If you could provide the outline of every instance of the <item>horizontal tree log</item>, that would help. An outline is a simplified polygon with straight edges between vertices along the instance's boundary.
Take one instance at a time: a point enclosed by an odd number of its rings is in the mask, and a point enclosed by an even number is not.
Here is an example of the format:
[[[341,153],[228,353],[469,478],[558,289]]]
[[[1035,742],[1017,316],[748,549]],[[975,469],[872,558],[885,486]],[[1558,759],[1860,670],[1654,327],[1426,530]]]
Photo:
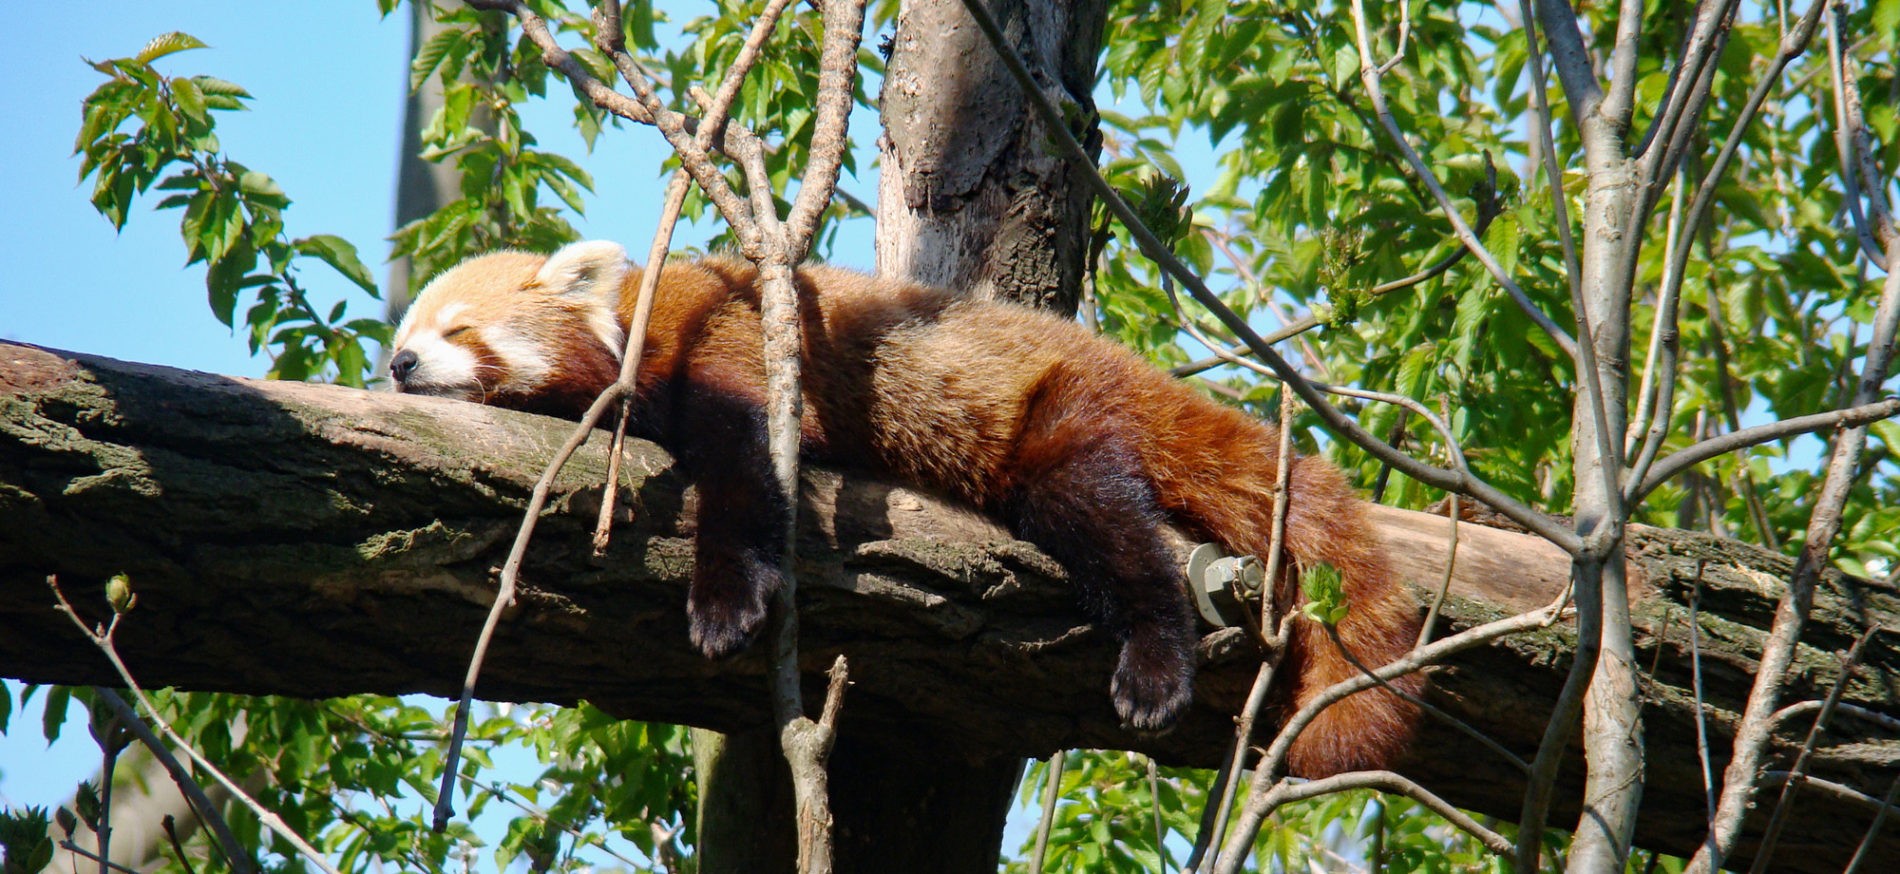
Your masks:
[[[104,618],[103,581],[129,572],[140,600],[120,626],[119,647],[142,684],[258,694],[455,693],[522,506],[544,462],[569,432],[570,423],[447,400],[223,377],[0,343],[0,675],[35,683],[116,684],[111,668],[58,612],[44,580],[54,574],[82,612]],[[1156,737],[1120,728],[1106,694],[1114,648],[1079,616],[1054,562],[984,519],[910,490],[833,471],[809,472],[800,546],[802,659],[815,676],[840,652],[850,657],[853,681],[841,730],[897,733],[926,720],[976,755],[1042,756],[1071,746],[1140,750],[1166,762],[1213,767],[1224,753],[1259,654],[1231,631],[1207,639],[1193,707],[1178,728]],[[683,609],[691,552],[690,493],[657,446],[631,442],[627,500],[607,556],[592,558],[589,540],[605,464],[597,439],[561,475],[483,676],[483,698],[564,703],[585,699],[625,717],[739,731],[769,722],[762,653],[713,663],[687,645]],[[1705,831],[1689,655],[1692,600],[1717,777],[1789,559],[1739,543],[1686,532],[1637,528],[1628,542],[1646,697],[1648,772],[1639,842],[1674,853],[1690,853]],[[1526,758],[1534,753],[1575,641],[1561,624],[1475,651],[1431,671],[1430,700]],[[1568,574],[1564,555],[1538,538],[1464,523],[1441,635],[1550,602]],[[1446,724],[1428,720],[1402,771],[1461,806],[1509,820],[1516,815],[1524,779],[1515,767]],[[1831,573],[1823,584],[1788,702],[1821,697],[1838,674],[1838,651],[1868,626],[1894,627],[1898,601],[1892,588]],[[1839,871],[1873,818],[1869,803],[1811,790],[1801,794],[1775,860],[1776,870]],[[1900,738],[1879,724],[1839,715],[1814,759],[1814,775],[1879,798],[1900,772]],[[1424,592],[1436,588],[1445,568],[1447,519],[1381,508],[1374,516],[1404,574]],[[1845,700],[1889,714],[1900,713],[1900,649],[1885,629],[1875,634]],[[1575,817],[1581,760],[1566,766],[1562,817]],[[1812,716],[1789,721],[1776,767],[1785,767]],[[1877,845],[1886,859],[1900,858],[1900,825]]]

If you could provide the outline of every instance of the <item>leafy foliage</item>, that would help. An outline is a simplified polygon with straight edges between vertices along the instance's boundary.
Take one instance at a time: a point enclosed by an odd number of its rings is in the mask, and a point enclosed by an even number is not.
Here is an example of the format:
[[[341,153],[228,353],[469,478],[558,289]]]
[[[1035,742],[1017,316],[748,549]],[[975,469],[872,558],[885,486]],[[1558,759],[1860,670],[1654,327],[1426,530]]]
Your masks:
[[[133,201],[153,188],[170,193],[155,204],[158,209],[182,209],[180,228],[189,264],[205,263],[209,306],[221,323],[236,328],[237,306],[250,297],[242,322],[252,353],[267,349],[272,359],[270,377],[289,379],[328,378],[359,387],[365,384],[373,357],[364,344],[387,342],[389,327],[377,317],[346,319],[346,300],[320,312],[301,283],[297,259],[315,257],[375,299],[379,289],[349,242],[328,234],[292,239],[285,232],[283,213],[291,201],[273,179],[224,155],[215,132],[217,112],[243,110],[250,95],[237,84],[207,76],[166,76],[153,67],[156,60],[205,45],[188,34],[173,32],[156,37],[134,56],[88,63],[108,79],[86,97],[75,152],[84,155],[79,178],[94,180],[91,202],[118,229],[125,225]]]
[[[1573,489],[1568,426],[1577,379],[1570,362],[1472,259],[1402,289],[1374,291],[1456,253],[1445,216],[1380,128],[1358,76],[1362,59],[1341,6],[1278,0],[1125,0],[1110,5],[1099,95],[1106,145],[1103,172],[1172,248],[1257,326],[1318,316],[1324,333],[1291,342],[1299,366],[1327,381],[1397,391],[1442,410],[1474,471],[1516,498],[1561,513]],[[159,695],[167,716],[210,756],[263,788],[260,796],[348,871],[466,869],[480,852],[537,871],[582,869],[631,844],[625,867],[645,871],[670,852],[693,866],[692,765],[681,729],[614,721],[594,708],[497,707],[475,726],[461,785],[470,820],[439,836],[422,819],[439,776],[442,718],[412,701],[368,696],[319,702],[182,693]],[[1746,129],[1705,231],[1694,240],[1683,284],[1678,385],[1663,451],[1751,422],[1828,410],[1849,393],[1875,288],[1841,224],[1840,166],[1824,101],[1784,82],[1771,95],[1764,122]],[[165,76],[154,64],[203,43],[168,33],[132,56],[92,64],[108,80],[88,97],[77,145],[94,206],[118,228],[149,189],[167,192],[157,207],[179,210],[188,263],[204,263],[213,315],[235,327],[240,303],[248,343],[273,357],[272,375],[362,384],[386,324],[311,307],[297,271],[314,258],[374,298],[378,288],[346,240],[285,234],[287,195],[267,176],[225,156],[215,135],[216,113],[245,109],[244,89],[207,76]],[[1484,242],[1542,311],[1571,324],[1560,216],[1578,216],[1585,187],[1562,89],[1547,85],[1563,177],[1553,186],[1526,132],[1534,122],[1527,38],[1511,6],[1426,0],[1409,3],[1409,40],[1397,42],[1399,4],[1372,4],[1373,52],[1400,58],[1386,79],[1393,116],[1468,218],[1496,203]],[[420,280],[478,251],[505,246],[544,250],[574,239],[594,183],[578,160],[541,149],[519,111],[532,100],[572,101],[572,120],[588,143],[619,122],[568,91],[505,16],[445,3],[432,11],[447,27],[414,57],[410,87],[440,81],[446,104],[423,130],[423,157],[456,167],[461,196],[392,236]],[[1046,870],[1176,870],[1195,836],[1211,777],[1117,753],[1069,752]],[[1350,792],[1284,808],[1259,841],[1257,870],[1341,870],[1379,856],[1386,870],[1500,871],[1505,863],[1407,800]],[[1718,459],[1656,491],[1637,512],[1641,522],[1711,530],[1792,550],[1803,536],[1819,441],[1798,438]],[[1176,308],[1158,274],[1104,210],[1096,215],[1093,316],[1103,332],[1171,367],[1198,357],[1183,331],[1202,317]],[[796,183],[813,119],[819,16],[802,3],[786,14],[775,48],[746,81],[734,118],[775,139],[765,161],[779,190]],[[678,26],[646,0],[624,4],[624,38],[643,64],[679,85],[718,81],[763,0],[717,5]],[[1868,475],[1855,485],[1834,557],[1850,573],[1900,574],[1900,423],[1874,425]],[[1752,3],[1733,25],[1685,173],[1697,182],[1782,34],[1777,6]],[[1900,163],[1900,106],[1896,97],[1900,1],[1880,0],[1847,11],[1869,126],[1887,167]],[[1642,361],[1665,272],[1664,208],[1637,265],[1635,360]],[[1356,410],[1362,425],[1425,458],[1445,459],[1442,437],[1415,416],[1374,403]],[[1677,23],[1655,15],[1637,65],[1639,104],[1652,107],[1668,79]],[[604,82],[615,73],[591,45],[593,22],[561,1],[536,0],[534,7]],[[0,821],[8,868],[39,857],[46,815],[29,811]],[[1231,367],[1210,372],[1221,393],[1267,415],[1274,387]],[[1307,427],[1295,432],[1368,484],[1383,476],[1376,461]],[[273,866],[291,867],[287,850],[240,813],[240,836]],[[1312,619],[1335,622],[1351,605],[1309,573]],[[1614,7],[1580,7],[1592,52],[1607,55]],[[43,734],[57,738],[66,708],[85,691],[45,689]],[[1382,500],[1416,508],[1439,496],[1394,473]],[[493,765],[528,757],[540,771],[532,780],[495,781]],[[866,50],[858,100],[865,107],[883,62]],[[1787,82],[1827,79],[1814,54],[1785,73]],[[1022,798],[1039,799],[1048,766],[1033,765]],[[1183,142],[1207,141],[1212,159],[1185,163]],[[229,867],[194,840],[198,872]],[[696,112],[679,86],[666,96],[677,110]],[[1649,870],[1680,871],[1679,860],[1641,859]],[[0,695],[0,729],[11,715],[11,695]],[[834,205],[828,228],[855,212]],[[709,214],[696,193],[687,216]]]

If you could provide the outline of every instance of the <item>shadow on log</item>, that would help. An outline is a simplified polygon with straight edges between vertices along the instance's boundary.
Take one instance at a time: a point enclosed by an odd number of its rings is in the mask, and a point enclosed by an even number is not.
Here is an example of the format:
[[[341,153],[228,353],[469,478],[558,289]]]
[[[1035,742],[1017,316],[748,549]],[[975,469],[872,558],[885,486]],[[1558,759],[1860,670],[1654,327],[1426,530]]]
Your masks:
[[[441,399],[228,378],[0,343],[0,675],[35,683],[116,684],[111,668],[53,607],[44,578],[56,573],[75,604],[105,617],[104,579],[129,572],[140,600],[119,630],[120,650],[147,685],[314,698],[356,693],[455,695],[519,511],[542,465],[572,427],[565,422]],[[1072,746],[1140,750],[1165,762],[1210,767],[1224,754],[1258,654],[1231,634],[1207,640],[1194,706],[1176,730],[1157,738],[1121,730],[1106,694],[1115,648],[1081,619],[1052,561],[977,516],[903,489],[822,470],[808,473],[801,543],[801,656],[814,674],[847,653],[854,682],[840,729],[894,737],[925,720],[972,757],[1039,756]],[[502,625],[478,692],[487,699],[597,704],[621,716],[743,732],[769,724],[762,654],[712,664],[686,642],[683,601],[691,554],[690,495],[656,446],[630,442],[629,500],[607,556],[593,559],[589,540],[605,465],[596,440],[563,472],[522,574],[524,592]],[[1689,656],[1691,592],[1701,589],[1696,624],[1717,777],[1789,559],[1738,543],[1680,531],[1635,529],[1629,543],[1645,683],[1649,767],[1639,844],[1688,855],[1705,832]],[[1527,758],[1532,754],[1575,642],[1562,626],[1500,642],[1433,670],[1430,699]],[[1568,573],[1562,554],[1539,539],[1465,523],[1441,635],[1549,602]],[[1508,820],[1518,813],[1523,780],[1514,767],[1448,726],[1428,722],[1402,771],[1461,806]],[[1821,697],[1838,674],[1838,651],[1872,624],[1893,628],[1900,605],[1892,588],[1834,574],[1824,580],[1787,702]],[[1811,787],[1800,794],[1772,867],[1792,871],[1840,871],[1874,816],[1874,803]],[[1879,798],[1900,772],[1900,738],[1870,722],[1838,714],[1813,763],[1814,776]],[[1423,590],[1436,589],[1445,563],[1446,519],[1381,508],[1374,516],[1406,575]],[[1845,700],[1900,714],[1900,651],[1889,629],[1876,633]],[[1559,823],[1575,822],[1581,759],[1566,766]],[[1812,715],[1788,723],[1778,767],[1786,766]],[[1889,826],[1873,858],[1900,859],[1900,826]]]

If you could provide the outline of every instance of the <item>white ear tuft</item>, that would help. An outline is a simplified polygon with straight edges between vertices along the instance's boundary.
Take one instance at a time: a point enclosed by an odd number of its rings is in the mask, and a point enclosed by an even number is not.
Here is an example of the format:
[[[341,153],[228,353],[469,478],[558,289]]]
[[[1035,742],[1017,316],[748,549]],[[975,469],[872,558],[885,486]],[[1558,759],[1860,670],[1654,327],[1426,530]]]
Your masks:
[[[627,252],[619,243],[597,240],[569,244],[551,255],[536,275],[535,282],[559,295],[612,300],[617,296],[629,268]]]

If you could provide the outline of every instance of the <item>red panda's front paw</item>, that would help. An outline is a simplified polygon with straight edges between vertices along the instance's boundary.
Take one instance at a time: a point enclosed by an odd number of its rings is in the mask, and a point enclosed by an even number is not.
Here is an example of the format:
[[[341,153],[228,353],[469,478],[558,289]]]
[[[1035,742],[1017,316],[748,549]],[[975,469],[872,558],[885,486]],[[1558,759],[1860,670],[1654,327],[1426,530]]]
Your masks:
[[[1193,668],[1192,650],[1169,641],[1150,638],[1144,641],[1138,637],[1124,644],[1111,684],[1111,695],[1117,712],[1124,725],[1140,731],[1159,731],[1172,726],[1191,700]]]

